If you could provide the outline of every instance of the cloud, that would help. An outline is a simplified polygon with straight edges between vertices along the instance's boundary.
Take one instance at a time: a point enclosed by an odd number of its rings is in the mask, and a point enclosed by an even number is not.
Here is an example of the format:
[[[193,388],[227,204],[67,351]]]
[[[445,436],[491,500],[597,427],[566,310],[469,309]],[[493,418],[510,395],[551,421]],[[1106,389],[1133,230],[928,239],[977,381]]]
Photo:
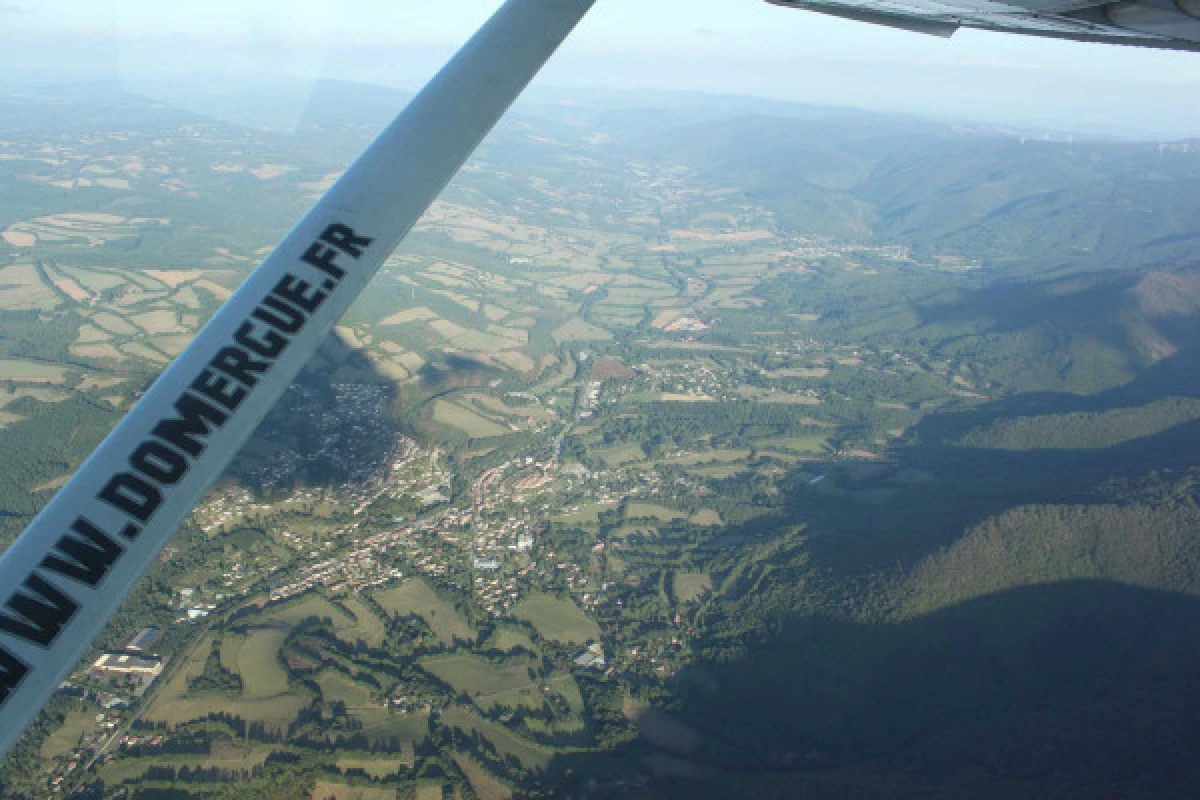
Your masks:
[[[0,15],[8,15],[29,14],[33,13],[33,10],[29,8],[11,3],[0,2]]]

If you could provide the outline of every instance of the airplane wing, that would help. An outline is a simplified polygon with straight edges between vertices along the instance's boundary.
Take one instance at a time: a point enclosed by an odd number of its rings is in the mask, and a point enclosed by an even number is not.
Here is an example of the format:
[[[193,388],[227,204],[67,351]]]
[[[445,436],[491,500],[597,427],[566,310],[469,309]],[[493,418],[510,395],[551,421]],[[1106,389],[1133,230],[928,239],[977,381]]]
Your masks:
[[[509,0],[353,164],[223,306],[0,559],[0,756],[8,750],[70,671],[142,575],[379,268],[486,135],[592,5],[595,0]]]
[[[1088,42],[1097,42],[1164,49],[1200,51],[1200,0],[1124,0],[1120,2],[1097,2],[1093,0],[766,0],[775,5],[817,12],[847,19],[945,37],[952,36],[960,27]]]

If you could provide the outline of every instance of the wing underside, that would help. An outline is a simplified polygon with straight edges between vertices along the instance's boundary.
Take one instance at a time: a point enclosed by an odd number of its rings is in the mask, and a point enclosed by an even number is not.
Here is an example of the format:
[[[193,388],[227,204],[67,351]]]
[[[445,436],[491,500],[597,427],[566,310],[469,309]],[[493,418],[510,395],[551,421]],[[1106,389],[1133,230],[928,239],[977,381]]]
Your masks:
[[[818,12],[843,18],[947,37],[963,27],[983,30],[1089,42],[1097,42],[1164,49],[1200,51],[1200,0],[1125,0],[1121,2],[1101,2],[1073,0],[1012,0],[1006,3],[995,0],[766,0],[776,5]]]

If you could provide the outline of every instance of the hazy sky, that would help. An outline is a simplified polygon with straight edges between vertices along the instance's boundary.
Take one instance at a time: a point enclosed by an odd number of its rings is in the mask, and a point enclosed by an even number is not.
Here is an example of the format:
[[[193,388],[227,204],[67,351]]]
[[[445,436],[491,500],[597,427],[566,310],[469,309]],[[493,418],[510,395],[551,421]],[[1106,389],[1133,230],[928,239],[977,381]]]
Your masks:
[[[770,6],[762,0],[598,0],[596,8],[539,79],[543,85],[670,89],[733,93],[1071,129],[1159,136],[1200,136],[1200,56],[1100,45],[1086,45],[966,31],[946,40]],[[0,72],[5,76],[64,74],[118,75],[135,89],[149,76],[222,75],[221,89],[229,91],[243,75],[344,78],[416,89],[500,4],[495,0],[0,0]]]

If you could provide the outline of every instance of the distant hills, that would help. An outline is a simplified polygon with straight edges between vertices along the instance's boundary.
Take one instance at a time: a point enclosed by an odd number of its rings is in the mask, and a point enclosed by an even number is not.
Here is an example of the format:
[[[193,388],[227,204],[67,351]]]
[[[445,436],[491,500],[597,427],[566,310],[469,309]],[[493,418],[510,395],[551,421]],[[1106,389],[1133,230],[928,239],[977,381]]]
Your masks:
[[[894,116],[846,112],[813,119],[756,115],[701,122],[635,136],[630,146],[645,157],[687,164],[712,181],[742,189],[748,197],[773,209],[780,227],[789,233],[826,235],[910,244],[928,252],[974,256],[1007,275],[1168,264],[1193,259],[1200,239],[1200,196],[1193,189],[1200,177],[1200,145],[1111,142],[1043,141],[1006,133],[953,126]]]

